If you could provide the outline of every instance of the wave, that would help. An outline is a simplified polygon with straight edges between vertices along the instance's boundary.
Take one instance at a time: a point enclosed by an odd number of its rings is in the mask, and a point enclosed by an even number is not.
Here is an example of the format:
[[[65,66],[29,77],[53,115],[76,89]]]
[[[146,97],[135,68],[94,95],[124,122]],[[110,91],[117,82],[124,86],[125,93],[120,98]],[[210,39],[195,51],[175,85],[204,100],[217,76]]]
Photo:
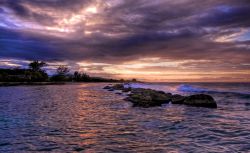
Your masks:
[[[234,91],[224,91],[213,89],[204,88],[191,85],[183,84],[181,85],[177,88],[178,91],[183,92],[189,92],[204,93],[214,93],[229,94],[236,94],[238,95],[250,97],[250,93],[237,91],[238,92]]]
[[[183,84],[185,85],[181,85],[178,87],[178,91],[185,92],[205,92],[212,91],[204,88],[203,88],[192,86],[193,85],[189,85]]]
[[[139,88],[150,89],[161,88],[161,86],[153,84],[139,83],[128,83],[130,84],[125,84],[124,87],[126,88],[130,87],[131,88]]]
[[[169,84],[147,83],[130,83],[125,85],[126,88],[130,87],[133,88],[140,88],[158,90],[164,91],[166,92],[177,93],[177,94],[181,92],[182,93],[198,93],[217,94],[229,94],[242,97],[243,98],[250,98],[250,94],[249,92],[241,91],[239,88],[239,91],[235,90],[236,89],[232,90],[226,86],[223,88],[218,88],[215,86],[211,88],[205,87],[207,86],[202,87],[198,85],[183,84],[177,85]]]

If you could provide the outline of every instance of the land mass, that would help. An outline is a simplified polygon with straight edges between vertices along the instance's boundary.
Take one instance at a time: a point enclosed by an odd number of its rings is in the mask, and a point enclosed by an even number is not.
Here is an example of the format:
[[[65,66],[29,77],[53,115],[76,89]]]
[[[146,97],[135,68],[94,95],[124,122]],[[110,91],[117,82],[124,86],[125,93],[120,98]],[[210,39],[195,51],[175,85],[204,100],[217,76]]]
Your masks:
[[[43,85],[58,84],[62,84],[68,82],[122,82],[131,81],[135,82],[137,80],[135,79],[130,80],[118,79],[112,79],[108,78],[98,77],[89,76],[87,73],[83,72],[75,71],[72,74],[68,67],[63,65],[59,66],[58,67],[55,73],[49,76],[46,71],[46,70],[42,68],[48,66],[45,62],[39,61],[34,61],[29,64],[27,69],[22,68],[0,69],[0,86],[4,86],[25,85]]]

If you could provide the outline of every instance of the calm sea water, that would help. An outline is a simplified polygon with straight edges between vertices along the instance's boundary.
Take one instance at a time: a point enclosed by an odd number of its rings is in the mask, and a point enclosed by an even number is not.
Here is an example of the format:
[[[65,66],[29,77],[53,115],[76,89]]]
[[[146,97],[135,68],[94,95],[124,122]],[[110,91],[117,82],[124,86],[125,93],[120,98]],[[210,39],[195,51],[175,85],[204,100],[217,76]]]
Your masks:
[[[233,84],[212,83],[208,84],[203,83],[195,84],[173,84],[160,83],[156,84],[133,84],[132,86],[163,90],[167,92],[178,93],[188,95],[196,93],[207,93],[212,95],[218,103],[218,109],[201,108],[178,105],[167,104],[161,107],[147,108],[137,108],[131,107],[131,103],[121,100],[125,97],[102,89],[107,84],[88,84],[66,85],[36,86],[0,87],[0,152],[76,152],[154,152],[158,153],[165,152],[188,152],[192,153],[215,152],[226,152],[230,153],[235,152],[250,152],[250,84],[243,83]]]

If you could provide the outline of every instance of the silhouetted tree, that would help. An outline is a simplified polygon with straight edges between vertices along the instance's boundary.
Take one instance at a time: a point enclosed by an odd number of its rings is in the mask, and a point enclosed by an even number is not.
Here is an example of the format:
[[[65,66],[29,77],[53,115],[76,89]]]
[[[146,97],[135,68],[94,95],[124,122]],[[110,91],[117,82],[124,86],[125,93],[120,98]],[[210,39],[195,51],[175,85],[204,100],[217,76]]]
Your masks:
[[[74,72],[73,80],[76,81],[80,81],[81,77],[81,74],[77,71]]]
[[[71,77],[66,75],[68,74],[69,70],[70,71],[68,67],[66,66],[62,66],[62,65],[58,67],[57,70],[57,74],[56,74],[51,77],[51,81],[72,81]]]
[[[134,82],[137,82],[137,79],[134,78],[130,81]]]
[[[34,61],[30,63],[29,66],[30,69],[21,69],[20,67],[16,67],[12,69],[1,69],[0,72],[1,76],[0,81],[9,82],[41,82],[46,81],[48,80],[48,76],[46,72],[41,69],[42,67],[46,65],[46,63],[37,61]]]
[[[30,63],[29,66],[30,69],[35,72],[42,71],[41,68],[47,65],[46,64],[46,63],[42,61],[41,62],[37,61],[34,61]]]
[[[84,80],[89,81],[90,80],[90,76],[88,74],[84,73],[81,74],[81,78],[84,82]]]
[[[79,72],[77,71],[75,71],[73,77],[73,81],[76,81],[81,82],[79,81],[83,82],[87,82],[91,81],[91,78],[88,74]]]
[[[25,73],[26,79],[29,81],[36,81],[40,82],[49,80],[48,79],[48,76],[46,72],[43,69],[42,71],[42,67],[46,66],[47,65],[46,63],[42,61],[36,61],[38,60],[31,62],[29,65],[29,67],[31,71],[28,71],[28,69]]]
[[[108,79],[100,77],[91,77],[87,74],[82,72],[75,71],[74,74],[69,74],[70,69],[66,66],[59,66],[57,69],[56,74],[49,78],[47,73],[41,68],[47,65],[45,62],[39,61],[34,61],[29,64],[29,69],[13,68],[15,69],[0,69],[0,82],[35,82],[54,81],[68,81],[87,82],[117,82],[120,80]],[[120,81],[126,81],[122,79],[121,79]]]
[[[70,71],[68,67],[66,66],[59,66],[57,69],[57,74],[60,75],[65,75]]]

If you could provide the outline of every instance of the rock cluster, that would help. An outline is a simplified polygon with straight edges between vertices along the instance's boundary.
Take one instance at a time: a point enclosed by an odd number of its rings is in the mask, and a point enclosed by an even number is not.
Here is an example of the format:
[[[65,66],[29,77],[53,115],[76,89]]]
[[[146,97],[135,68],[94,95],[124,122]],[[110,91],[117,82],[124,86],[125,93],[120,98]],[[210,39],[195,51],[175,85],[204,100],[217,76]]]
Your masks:
[[[214,99],[210,95],[200,94],[188,96],[184,96],[180,95],[177,94],[173,95],[170,93],[166,93],[162,91],[152,90],[153,89],[133,88],[125,88],[123,84],[116,84],[112,86],[107,86],[103,88],[112,91],[119,90],[125,93],[128,93],[128,97],[125,98],[125,100],[132,102],[134,106],[143,107],[147,107],[160,106],[167,103],[171,102],[173,104],[181,104],[193,106],[202,107],[213,108],[217,108],[217,105]]]
[[[167,94],[161,91],[157,91],[149,89],[135,88],[137,89],[132,89],[131,92],[126,99],[126,100],[130,101],[135,105],[133,106],[150,107],[155,106],[159,106],[165,103],[169,103],[171,100],[171,94]]]

